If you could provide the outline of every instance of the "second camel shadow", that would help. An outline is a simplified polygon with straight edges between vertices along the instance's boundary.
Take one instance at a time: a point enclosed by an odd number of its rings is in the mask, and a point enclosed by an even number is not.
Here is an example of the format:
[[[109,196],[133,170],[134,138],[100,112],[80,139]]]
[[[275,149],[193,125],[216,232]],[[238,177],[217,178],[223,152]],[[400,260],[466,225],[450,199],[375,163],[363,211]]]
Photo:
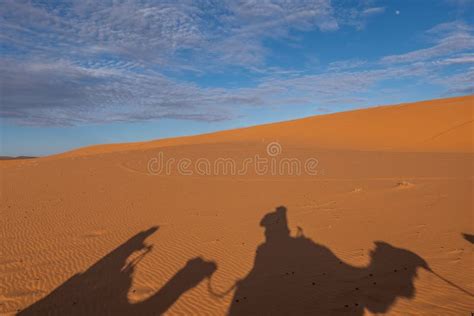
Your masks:
[[[132,287],[133,275],[140,260],[151,251],[152,246],[145,243],[146,239],[158,230],[158,227],[153,227],[135,235],[101,259],[84,272],[76,274],[48,295],[19,313],[19,315],[162,315],[178,300],[180,296],[197,285],[206,278],[210,277],[218,267],[214,262],[206,261],[199,257],[191,259],[160,289],[150,297],[138,303],[131,303],[128,299],[128,293]]]
[[[229,311],[230,315],[363,315],[365,310],[375,313],[386,313],[398,298],[412,299],[415,294],[414,280],[420,267],[429,269],[427,263],[415,253],[396,247],[384,242],[375,242],[376,247],[370,254],[370,263],[364,267],[356,267],[343,262],[328,248],[315,242],[304,236],[301,227],[296,237],[291,236],[287,221],[287,209],[282,206],[264,216],[260,223],[265,230],[265,242],[258,247],[253,267],[246,277],[236,283],[236,288]]]

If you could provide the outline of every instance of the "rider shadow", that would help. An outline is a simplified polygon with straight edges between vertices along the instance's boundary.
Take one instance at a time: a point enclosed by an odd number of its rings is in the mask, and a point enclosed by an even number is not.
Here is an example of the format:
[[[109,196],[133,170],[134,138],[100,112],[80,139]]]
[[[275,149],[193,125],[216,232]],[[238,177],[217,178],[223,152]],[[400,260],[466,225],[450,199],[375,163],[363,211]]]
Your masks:
[[[419,256],[407,250],[394,247],[384,242],[375,242],[376,248],[371,252],[369,265],[365,267],[354,267],[342,261],[329,249],[304,236],[300,227],[297,237],[292,237],[288,227],[285,207],[278,207],[275,212],[266,214],[259,224],[265,228],[265,242],[258,247],[253,268],[246,277],[236,283],[236,290],[229,311],[230,315],[363,315],[365,309],[373,313],[386,313],[399,297],[411,299],[415,296],[414,280],[420,267],[429,270],[427,263]]]
[[[189,260],[184,267],[180,270],[157,292],[149,298],[141,302],[131,304],[127,297],[132,284],[133,273],[138,262],[153,248],[145,243],[146,238],[158,230],[157,226],[137,234],[105,256],[83,273],[76,274],[48,295],[19,313],[18,315],[160,315],[167,311],[182,294],[196,286],[204,279],[211,276],[218,266],[213,262],[205,261],[199,257]]]

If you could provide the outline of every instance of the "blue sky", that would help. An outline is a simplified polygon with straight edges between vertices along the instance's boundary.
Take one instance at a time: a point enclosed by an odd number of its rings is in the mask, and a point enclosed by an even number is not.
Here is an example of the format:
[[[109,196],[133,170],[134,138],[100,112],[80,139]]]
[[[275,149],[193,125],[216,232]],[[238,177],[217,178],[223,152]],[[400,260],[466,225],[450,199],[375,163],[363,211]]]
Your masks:
[[[469,94],[474,93],[474,0],[338,1],[323,0],[305,1],[260,0],[228,1],[203,0],[191,1],[91,1],[87,0],[41,1],[3,0],[0,4],[1,155],[46,155],[92,144],[137,141],[201,133],[371,106]]]

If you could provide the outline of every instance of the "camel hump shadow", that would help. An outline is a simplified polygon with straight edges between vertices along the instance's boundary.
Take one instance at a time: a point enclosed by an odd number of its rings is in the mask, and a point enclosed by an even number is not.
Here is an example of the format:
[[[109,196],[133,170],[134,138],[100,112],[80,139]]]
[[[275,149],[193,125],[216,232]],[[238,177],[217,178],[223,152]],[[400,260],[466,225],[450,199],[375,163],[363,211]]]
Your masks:
[[[370,263],[365,267],[354,267],[342,261],[328,248],[314,242],[303,234],[302,230],[299,226],[297,237],[291,237],[287,219],[287,210],[283,205],[263,217],[260,224],[264,229],[265,241],[257,249],[253,267],[246,277],[238,282],[229,311],[229,315],[298,315],[302,314],[325,315],[363,315],[365,309],[375,313],[386,313],[398,297],[412,299],[415,294],[414,280],[417,275],[417,268],[429,269],[427,263],[420,257],[414,253],[380,241],[375,242],[375,249],[370,252]]]

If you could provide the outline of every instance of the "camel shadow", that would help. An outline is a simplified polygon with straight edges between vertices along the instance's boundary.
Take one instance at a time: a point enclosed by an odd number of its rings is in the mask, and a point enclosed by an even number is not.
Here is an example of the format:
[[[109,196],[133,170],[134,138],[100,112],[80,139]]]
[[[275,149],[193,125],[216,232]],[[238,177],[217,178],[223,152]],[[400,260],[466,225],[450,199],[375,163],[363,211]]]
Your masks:
[[[236,288],[228,315],[363,315],[366,309],[373,313],[386,313],[398,298],[413,298],[415,294],[414,280],[419,267],[429,269],[427,263],[415,253],[395,247],[384,242],[375,242],[376,247],[370,254],[370,263],[364,267],[354,267],[342,261],[329,249],[304,236],[300,227],[297,237],[290,236],[285,207],[278,207],[276,211],[266,214],[259,224],[265,229],[265,242],[258,247],[253,267],[246,277],[236,283]]]
[[[471,243],[474,243],[474,235],[465,233],[461,234],[463,235],[464,239]]]
[[[145,231],[140,232],[112,251],[84,272],[76,274],[44,298],[18,313],[18,315],[160,315],[167,311],[182,294],[199,284],[202,280],[211,275],[218,268],[214,262],[205,261],[199,257],[189,260],[184,267],[180,270],[157,292],[149,298],[141,302],[131,304],[127,297],[132,284],[133,273],[139,261],[151,251],[152,246],[145,244],[145,239],[157,231],[159,227],[153,227]],[[133,256],[133,260],[129,260]]]

